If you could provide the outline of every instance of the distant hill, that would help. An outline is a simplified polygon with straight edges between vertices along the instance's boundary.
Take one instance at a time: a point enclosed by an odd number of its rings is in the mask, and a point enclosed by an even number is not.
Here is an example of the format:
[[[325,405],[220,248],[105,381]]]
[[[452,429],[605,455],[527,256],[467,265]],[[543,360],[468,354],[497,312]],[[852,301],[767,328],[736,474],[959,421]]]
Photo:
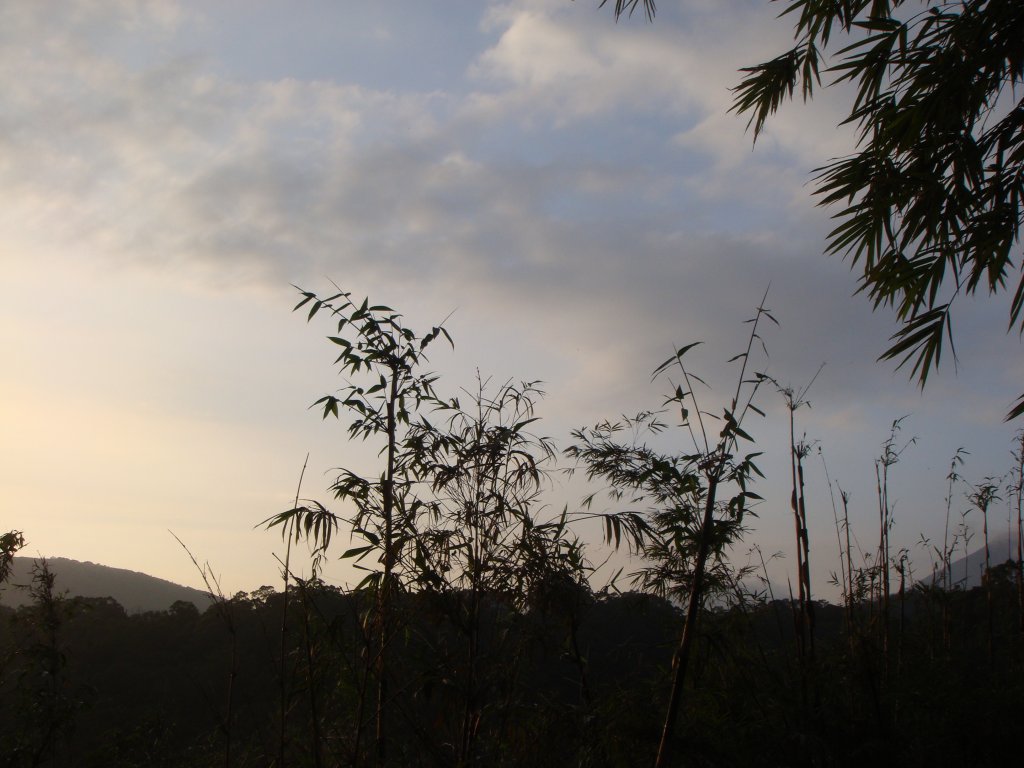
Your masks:
[[[981,585],[985,559],[985,551],[980,532],[971,541],[971,545],[978,547],[970,552],[966,557],[962,556],[953,561],[951,569],[953,584],[970,589]],[[1004,533],[990,537],[990,563],[993,568],[1004,563],[1009,558],[1016,561],[1016,533],[1010,538]],[[941,574],[936,574],[935,581],[941,581]]]
[[[66,592],[69,597],[112,597],[130,613],[167,610],[177,600],[192,602],[202,611],[210,605],[210,598],[205,592],[137,572],[63,558],[46,558],[50,569],[56,576],[55,586],[59,592]],[[15,556],[9,581],[0,587],[0,604],[10,607],[18,607],[30,602],[29,592],[14,585],[30,584],[33,558]]]

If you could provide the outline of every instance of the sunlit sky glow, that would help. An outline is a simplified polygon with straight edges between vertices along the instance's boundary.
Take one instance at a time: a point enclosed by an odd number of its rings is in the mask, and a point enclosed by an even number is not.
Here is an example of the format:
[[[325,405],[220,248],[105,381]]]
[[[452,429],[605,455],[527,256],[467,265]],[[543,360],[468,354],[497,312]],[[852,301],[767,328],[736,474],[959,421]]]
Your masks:
[[[868,550],[875,536],[874,460],[893,420],[907,414],[901,442],[917,437],[893,472],[897,544],[911,547],[919,576],[932,568],[919,536],[941,540],[948,461],[960,445],[971,451],[962,474],[973,482],[1008,471],[1014,427],[1001,419],[1024,383],[1018,338],[1004,335],[1007,300],[964,301],[955,317],[958,367],[948,353],[924,393],[889,363],[875,363],[894,327],[885,311],[873,314],[846,263],[821,255],[831,213],[813,206],[812,170],[852,148],[839,92],[784,110],[754,147],[743,119],[727,112],[738,69],[783,50],[791,31],[762,0],[691,0],[660,4],[657,21],[614,20],[594,2],[551,0],[361,3],[71,1],[0,5],[0,183],[5,204],[0,209],[0,528],[24,530],[30,554],[90,560],[198,586],[199,576],[169,530],[212,566],[226,592],[278,583],[280,539],[253,526],[291,505],[305,455],[311,454],[302,496],[325,500],[333,466],[373,467],[374,449],[346,443],[343,425],[321,420],[307,405],[339,386],[325,325],[291,314],[295,288],[331,291],[331,282],[402,311],[413,328],[426,328],[448,316],[456,350],[437,348],[431,361],[449,392],[471,386],[475,375],[545,381],[542,430],[564,448],[572,428],[661,404],[648,372],[677,346],[700,340],[692,366],[724,393],[734,386],[735,367],[724,364],[744,345],[745,325],[764,291],[780,327],[765,328],[769,374],[799,387],[825,363],[797,425],[824,450],[832,477],[851,493],[854,531]],[[788,555],[775,576],[782,584],[792,566],[785,411],[780,396],[764,392],[765,419],[751,424],[769,479],[757,488],[766,498],[747,543]],[[836,565],[832,505],[816,453],[808,472],[813,564],[819,593]],[[332,560],[324,575],[333,584],[351,580],[349,567]],[[555,483],[550,504],[577,504],[576,491]],[[958,490],[953,513],[967,508]]]

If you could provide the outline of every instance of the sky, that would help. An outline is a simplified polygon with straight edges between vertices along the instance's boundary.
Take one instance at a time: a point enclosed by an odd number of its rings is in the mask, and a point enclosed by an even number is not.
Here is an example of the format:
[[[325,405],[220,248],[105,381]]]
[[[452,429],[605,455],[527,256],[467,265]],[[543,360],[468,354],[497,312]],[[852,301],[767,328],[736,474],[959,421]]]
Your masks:
[[[871,310],[846,262],[822,254],[833,211],[814,206],[813,170],[853,149],[839,88],[784,108],[754,145],[744,118],[728,112],[740,69],[784,51],[793,33],[774,5],[758,0],[685,0],[659,3],[657,20],[614,18],[594,0],[395,0],[389,3],[73,0],[0,4],[0,345],[0,528],[24,531],[28,555],[84,559],[201,587],[201,578],[177,536],[229,593],[280,583],[281,538],[258,523],[292,505],[307,452],[301,496],[327,503],[334,468],[374,469],[374,447],[346,442],[344,422],[322,421],[310,403],[344,384],[333,367],[332,327],[291,311],[301,289],[328,293],[339,287],[401,311],[412,328],[427,329],[445,319],[456,349],[436,347],[429,362],[451,394],[483,377],[545,382],[538,429],[564,449],[573,429],[662,404],[666,382],[651,382],[650,372],[679,346],[702,341],[686,360],[710,387],[700,395],[709,406],[734,388],[747,325],[763,294],[779,326],[765,325],[759,369],[797,389],[814,380],[796,426],[814,444],[806,484],[815,590],[829,598],[828,572],[837,568],[833,507],[818,448],[850,500],[851,529],[867,551],[876,539],[875,460],[894,420],[904,417],[897,445],[906,449],[891,474],[895,545],[909,548],[919,577],[932,572],[929,546],[942,540],[950,459],[959,447],[970,451],[960,472],[970,484],[1009,471],[1015,425],[1002,422],[1024,379],[1019,338],[1006,332],[1006,297],[963,302],[955,316],[956,366],[948,350],[925,390],[879,357],[895,327],[891,313]],[[757,400],[766,417],[749,423],[766,477],[755,489],[765,498],[736,558],[756,543],[772,562],[772,580],[783,585],[794,567],[788,483],[788,420],[781,395],[766,387]],[[582,489],[555,476],[548,492],[552,509],[578,506]],[[354,571],[332,557],[322,576],[333,584],[351,583]],[[954,523],[968,507],[961,485],[952,496]],[[665,446],[686,451],[685,435],[676,433]],[[1006,531],[1006,501],[994,516]]]

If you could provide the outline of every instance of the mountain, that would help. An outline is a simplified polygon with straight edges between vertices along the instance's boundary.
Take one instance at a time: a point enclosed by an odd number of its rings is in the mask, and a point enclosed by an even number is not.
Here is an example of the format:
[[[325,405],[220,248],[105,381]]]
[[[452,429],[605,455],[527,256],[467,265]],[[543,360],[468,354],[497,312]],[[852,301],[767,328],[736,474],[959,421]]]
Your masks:
[[[201,612],[209,606],[210,598],[205,592],[141,573],[92,563],[56,557],[47,559],[48,567],[56,575],[55,588],[70,597],[112,597],[130,613],[167,610],[176,600],[194,603]],[[32,601],[27,591],[16,586],[31,583],[33,558],[14,557],[9,582],[0,586],[0,605],[19,607]]]
[[[951,572],[953,584],[959,585],[968,589],[981,586],[984,569],[985,555],[984,543],[980,545],[966,556],[962,556],[952,562]],[[990,555],[990,564],[992,568],[1005,563],[1009,558],[1016,562],[1016,532],[1010,537],[1005,534],[991,536],[989,545]],[[972,537],[971,544],[977,546],[981,541],[981,534]],[[941,573],[937,573],[932,580],[941,582]]]

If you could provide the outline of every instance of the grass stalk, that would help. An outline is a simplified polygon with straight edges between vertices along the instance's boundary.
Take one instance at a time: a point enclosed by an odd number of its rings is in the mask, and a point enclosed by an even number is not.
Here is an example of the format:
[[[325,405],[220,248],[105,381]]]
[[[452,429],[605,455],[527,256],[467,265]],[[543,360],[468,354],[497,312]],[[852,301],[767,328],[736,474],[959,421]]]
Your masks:
[[[279,711],[278,767],[285,768],[286,733],[288,705],[287,666],[287,631],[289,608],[290,555],[296,520],[292,517],[286,529],[286,550],[282,570],[283,587],[280,644],[279,691]],[[293,508],[298,508],[304,475],[308,465],[309,453],[307,453],[298,481]]]
[[[693,579],[689,594],[683,631],[672,661],[672,679],[670,695],[654,768],[664,768],[668,755],[670,742],[673,736],[677,719],[697,625],[699,609],[703,598],[704,579],[710,544],[718,482],[717,477],[712,473],[709,481],[696,562],[694,566]]]
[[[742,361],[736,389],[729,408],[725,414],[726,425],[715,448],[709,451],[707,435],[690,381],[690,377],[682,363],[682,353],[677,353],[675,361],[683,375],[690,393],[705,442],[705,451],[698,467],[704,474],[707,485],[699,534],[697,556],[694,564],[683,631],[673,659],[670,695],[654,768],[664,768],[668,759],[697,628],[699,613],[703,602],[707,562],[714,534],[716,501],[719,485],[730,473],[731,454],[737,444],[737,437],[747,437],[741,427],[745,415],[751,410],[759,412],[753,405],[753,399],[761,382],[768,378],[761,376],[748,383],[746,372],[755,340],[761,340],[757,332],[759,323],[763,316],[775,322],[764,306],[767,290],[751,322],[751,330],[745,351],[739,357]],[[741,488],[741,495],[737,498],[742,506],[747,494],[745,489],[746,477],[744,472],[733,469],[731,474]],[[688,424],[687,411],[683,406],[681,390],[677,390],[677,397],[668,401],[679,403],[684,423]],[[744,384],[752,385],[741,409],[741,396]]]
[[[837,484],[843,509],[843,527],[845,534],[845,552],[846,558],[845,563],[847,574],[847,582],[849,586],[849,591],[846,602],[848,627],[852,633],[854,622],[854,599],[852,555],[848,505],[850,498],[850,494],[842,489]]]
[[[1019,430],[1016,435],[1017,445],[1013,454],[1015,461],[1015,480],[1011,491],[1016,500],[1016,521],[1017,537],[1015,577],[1018,602],[1018,629],[1021,641],[1024,642],[1024,504],[1021,499],[1024,494],[1024,430]]]
[[[180,538],[169,531],[185,551],[200,575],[218,614],[224,623],[230,637],[230,658],[228,679],[226,689],[226,697],[225,712],[221,721],[221,729],[225,739],[225,747],[224,764],[225,768],[232,768],[232,726],[234,715],[234,689],[238,671],[238,636],[229,600],[225,597],[218,580],[213,574],[208,562],[201,567],[193,554]]]
[[[835,497],[835,493],[823,451],[819,445],[818,454],[821,460],[830,496],[830,500],[833,511],[834,523],[837,539],[837,548],[840,564],[838,581],[841,591],[844,607],[848,606],[850,601],[850,591],[851,587],[845,565],[845,556],[842,539],[842,526],[839,519],[839,515]]]
[[[993,593],[991,573],[991,557],[988,518],[989,509],[992,503],[999,500],[998,487],[993,477],[988,477],[969,494],[968,498],[971,503],[982,515],[984,556],[984,568],[982,576],[982,583],[985,590],[986,598],[987,646],[989,666],[994,665],[994,622]]]

